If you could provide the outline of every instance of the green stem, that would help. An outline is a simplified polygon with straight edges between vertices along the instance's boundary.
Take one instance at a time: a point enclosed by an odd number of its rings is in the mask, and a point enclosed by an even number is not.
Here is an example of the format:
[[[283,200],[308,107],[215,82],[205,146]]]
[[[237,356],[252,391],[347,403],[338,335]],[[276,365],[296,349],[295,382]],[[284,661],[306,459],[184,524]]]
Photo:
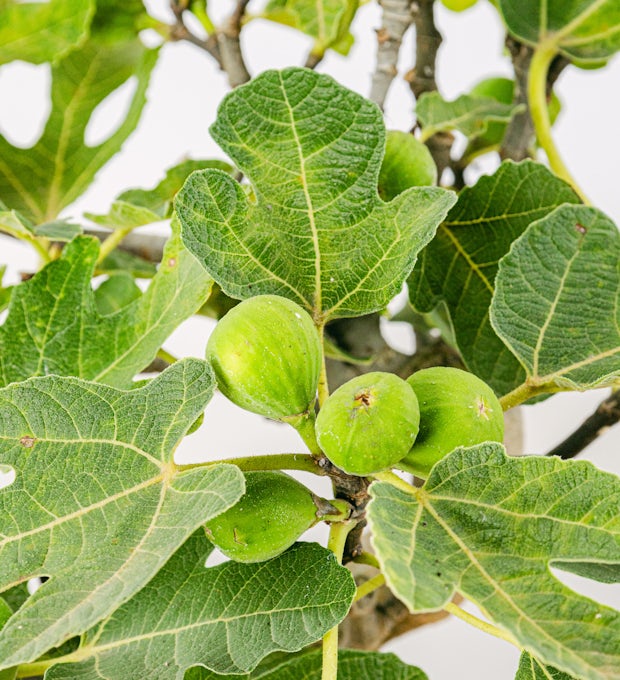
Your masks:
[[[337,680],[338,670],[338,626],[335,626],[323,636],[323,640],[322,673],[321,680]],[[328,543],[328,547],[334,554],[339,563],[342,561],[347,535],[355,525],[354,521],[331,524]]]
[[[156,356],[160,359],[171,365],[177,362],[178,358],[173,355],[166,350],[162,346],[157,352]]]
[[[522,648],[517,641],[508,633],[487,622],[480,619],[467,612],[452,602],[450,602],[443,606],[443,609],[471,625],[491,635],[508,642],[520,649]]]
[[[357,589],[356,594],[353,601],[355,602],[361,599],[367,595],[373,592],[385,584],[385,575],[381,573],[376,575],[370,579],[361,584]]]
[[[352,561],[359,564],[363,564],[374,567],[377,569],[381,569],[379,562],[375,555],[371,553],[366,552],[362,552],[361,554],[354,556]]]
[[[317,328],[321,342],[321,346],[322,362],[318,385],[318,402],[319,408],[321,408],[329,396],[329,391],[327,375],[325,351],[324,334],[324,324]]]
[[[395,473],[388,471],[384,471],[373,474],[372,477],[377,480],[387,482],[391,484],[397,488],[410,494],[413,494],[418,490],[410,484],[399,477]]]
[[[244,471],[281,470],[297,470],[309,472],[323,477],[326,473],[317,464],[316,458],[310,454],[288,453],[282,453],[280,454],[271,454],[224,459],[199,463],[177,465],[176,468],[179,472],[203,468],[211,467],[218,464],[231,464],[235,465]]]
[[[296,416],[282,419],[296,429],[298,433],[312,454],[316,455],[320,455],[321,451],[316,438],[315,425],[314,401],[309,408],[308,412],[300,416]]]
[[[205,0],[196,0],[190,4],[190,10],[194,16],[198,19],[208,35],[212,35],[217,31],[207,12]]]
[[[539,44],[535,50],[531,61],[528,78],[528,103],[537,138],[540,145],[546,153],[551,168],[557,176],[569,183],[585,204],[589,203],[562,159],[552,137],[547,101],[547,78],[550,65],[557,53],[555,41],[548,41]]]
[[[83,660],[90,656],[90,650],[85,647],[81,647],[73,652],[63,656],[37,661],[30,663],[20,664],[17,668],[15,678],[30,678],[44,675],[49,668],[58,664],[75,663]]]
[[[45,245],[34,235],[23,230],[12,229],[9,225],[0,224],[0,231],[8,234],[27,243],[34,248],[45,264],[51,261],[52,258]]]
[[[519,405],[533,398],[542,394],[550,394],[565,390],[566,389],[551,383],[536,385],[524,383],[499,399],[500,404],[504,412]]]
[[[122,241],[135,227],[130,227],[132,228],[116,229],[101,243],[97,264],[102,263],[105,259]]]

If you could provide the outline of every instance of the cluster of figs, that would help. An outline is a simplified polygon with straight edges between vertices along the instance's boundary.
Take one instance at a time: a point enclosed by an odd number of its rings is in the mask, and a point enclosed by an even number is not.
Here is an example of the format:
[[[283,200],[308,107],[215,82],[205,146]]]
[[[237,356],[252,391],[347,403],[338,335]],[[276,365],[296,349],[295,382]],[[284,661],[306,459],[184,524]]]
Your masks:
[[[317,330],[308,313],[293,301],[276,295],[260,295],[241,302],[221,319],[208,340],[206,355],[214,370],[220,391],[238,406],[271,419],[289,423],[307,440],[307,427],[313,428],[320,451],[336,466],[350,475],[369,476],[395,467],[426,479],[434,464],[457,447],[474,445],[486,441],[502,441],[504,424],[501,406],[492,390],[476,376],[455,368],[437,367],[420,370],[405,380],[391,373],[373,372],[358,376],[338,388],[324,402],[316,415],[315,403],[322,362],[321,344]],[[308,488],[285,473],[270,471],[246,472],[246,493],[236,505],[207,524],[207,532],[214,544],[231,559],[243,562],[264,561],[281,553],[315,523],[342,515],[337,502],[318,498]]]

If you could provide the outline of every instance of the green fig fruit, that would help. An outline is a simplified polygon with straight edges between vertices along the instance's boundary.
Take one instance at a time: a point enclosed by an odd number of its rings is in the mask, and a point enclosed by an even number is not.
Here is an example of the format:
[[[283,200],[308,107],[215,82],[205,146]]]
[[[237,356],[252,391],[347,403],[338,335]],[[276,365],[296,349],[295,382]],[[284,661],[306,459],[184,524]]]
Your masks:
[[[387,136],[385,153],[379,175],[378,186],[379,195],[385,201],[390,201],[409,187],[418,186],[431,186],[437,183],[437,168],[428,147],[409,133],[400,131],[388,131]]]
[[[330,395],[323,405],[317,417],[316,430],[319,446],[332,463],[350,475],[366,476],[392,467],[410,450],[418,432],[420,417],[416,395],[406,381],[391,373],[373,372],[353,378]]]
[[[289,547],[308,529],[320,520],[313,494],[309,489],[285,473],[268,471],[245,472],[246,492],[235,505],[205,525],[207,535],[223,554],[237,562],[261,562],[277,556]]]
[[[503,411],[497,398],[489,386],[474,375],[460,369],[445,367],[433,367],[416,372],[406,380],[417,394],[420,410],[420,430],[417,438],[409,453],[400,462],[398,467],[411,472],[426,479],[434,464],[457,447],[477,445],[485,441],[503,441],[504,428]]]
[[[447,8],[455,12],[460,12],[465,10],[476,4],[477,0],[441,0],[442,4]]]
[[[319,336],[309,315],[297,304],[283,297],[272,295],[261,295],[243,301],[228,312],[218,323],[208,340],[206,355],[214,370],[219,388],[224,395],[234,403],[249,411],[277,420],[284,420],[294,424],[295,419],[314,416],[313,409],[321,366],[321,348]]]

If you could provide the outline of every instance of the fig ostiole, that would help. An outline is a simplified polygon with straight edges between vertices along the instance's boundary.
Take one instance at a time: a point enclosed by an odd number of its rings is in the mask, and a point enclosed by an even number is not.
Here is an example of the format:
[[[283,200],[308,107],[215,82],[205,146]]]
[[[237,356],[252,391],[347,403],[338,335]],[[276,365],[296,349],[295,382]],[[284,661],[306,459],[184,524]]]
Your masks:
[[[220,391],[235,404],[247,410],[272,419],[288,422],[299,429],[314,418],[314,406],[322,359],[319,335],[308,313],[294,302],[276,295],[261,295],[243,301],[228,312],[218,323],[207,343],[206,356],[214,370]]]
[[[221,552],[232,560],[245,563],[260,562],[276,557],[293,544],[301,535],[324,517],[329,517],[331,508],[337,513],[339,509],[331,506],[330,502],[319,499],[305,486],[285,473],[272,471],[245,472],[246,492],[235,505],[205,525],[206,532],[210,539]]]
[[[372,372],[355,378],[347,382],[330,395],[319,411],[316,424],[317,441],[322,450],[334,465],[351,475],[366,476],[391,468],[409,452],[418,432],[420,416],[416,395],[408,383],[394,374],[381,372]]]
[[[422,478],[427,478],[433,465],[456,448],[472,446],[488,441],[502,442],[504,433],[503,411],[497,397],[488,385],[471,373],[456,368],[444,367],[433,367],[416,372],[406,380],[417,394],[420,411],[420,431],[410,451],[398,464],[399,468],[413,473]]]

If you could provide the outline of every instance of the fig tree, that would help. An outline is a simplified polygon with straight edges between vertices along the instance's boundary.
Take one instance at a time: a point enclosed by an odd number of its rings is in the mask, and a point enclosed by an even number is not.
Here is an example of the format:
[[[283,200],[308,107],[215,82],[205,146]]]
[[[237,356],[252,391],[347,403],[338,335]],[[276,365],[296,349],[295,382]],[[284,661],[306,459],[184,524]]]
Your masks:
[[[398,467],[409,471],[425,479],[435,463],[459,446],[471,446],[487,441],[503,441],[504,428],[503,413],[500,403],[490,387],[474,375],[460,369],[445,367],[433,367],[416,372],[406,380],[417,394],[420,410],[420,430],[417,438],[409,453],[400,462]]]
[[[321,365],[321,348],[318,334],[309,315],[297,304],[283,297],[272,295],[261,295],[243,301],[228,312],[218,323],[208,340],[206,355],[214,370],[219,388],[228,399],[245,409],[272,419],[288,421],[295,425],[296,420],[314,416],[313,409]]]
[[[380,171],[378,186],[379,194],[383,200],[390,201],[409,187],[418,186],[431,186],[436,184],[437,178],[437,168],[430,152],[426,145],[421,142],[409,133],[400,131],[388,131],[387,136],[385,154]]]
[[[246,492],[235,505],[206,524],[206,532],[212,542],[230,559],[240,562],[261,562],[276,556],[288,548],[308,529],[320,519],[313,495],[309,489],[285,473],[268,471],[245,472]]]
[[[317,417],[316,430],[319,446],[332,463],[349,474],[363,476],[393,467],[410,449],[418,432],[420,416],[416,395],[407,382],[392,373],[372,372],[352,379],[336,390],[324,403]]]

